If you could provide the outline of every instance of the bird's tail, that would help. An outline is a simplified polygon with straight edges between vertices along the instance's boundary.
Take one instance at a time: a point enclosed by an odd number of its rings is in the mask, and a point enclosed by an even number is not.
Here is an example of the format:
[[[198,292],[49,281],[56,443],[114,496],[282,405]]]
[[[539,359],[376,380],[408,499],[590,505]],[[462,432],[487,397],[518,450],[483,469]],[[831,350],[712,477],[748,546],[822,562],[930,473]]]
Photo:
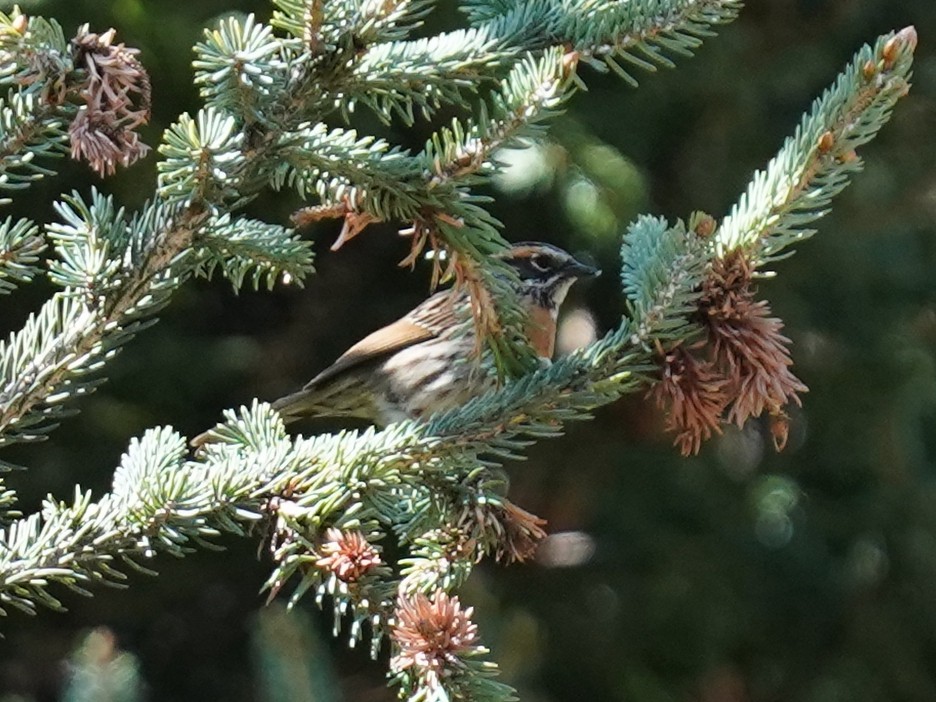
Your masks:
[[[296,392],[281,398],[272,403],[272,408],[279,413],[285,423],[308,417],[354,417],[374,420],[375,416],[375,404],[373,398],[357,377],[353,375],[321,384],[313,382]]]

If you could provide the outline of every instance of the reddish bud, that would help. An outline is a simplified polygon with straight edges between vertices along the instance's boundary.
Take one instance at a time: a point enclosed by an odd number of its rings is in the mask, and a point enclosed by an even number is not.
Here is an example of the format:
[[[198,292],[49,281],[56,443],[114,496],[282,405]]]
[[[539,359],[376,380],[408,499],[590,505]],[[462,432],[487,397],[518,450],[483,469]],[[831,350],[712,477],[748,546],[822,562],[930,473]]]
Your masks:
[[[713,235],[717,227],[716,220],[711,215],[703,213],[695,224],[694,228],[695,234],[701,238],[707,238]]]
[[[778,452],[783,451],[787,444],[789,436],[789,426],[790,424],[788,415],[780,409],[771,414],[769,426],[775,449]]]
[[[897,56],[904,47],[908,47],[910,51],[915,50],[917,43],[917,36],[916,29],[912,24],[908,27],[905,27],[890,38],[881,50],[881,55],[884,60],[884,68],[890,68],[897,59]]]
[[[918,35],[915,26],[911,25],[904,28],[898,32],[895,38],[900,40],[904,45],[908,46],[910,51],[914,51],[918,43]]]
[[[903,29],[886,42],[882,50],[882,57],[884,60],[884,66],[887,70],[892,67],[902,49],[907,48],[911,53],[915,50],[918,40],[918,36],[915,29],[912,25]]]
[[[858,160],[859,158],[857,153],[853,148],[839,155],[839,161],[843,163],[850,163]]]

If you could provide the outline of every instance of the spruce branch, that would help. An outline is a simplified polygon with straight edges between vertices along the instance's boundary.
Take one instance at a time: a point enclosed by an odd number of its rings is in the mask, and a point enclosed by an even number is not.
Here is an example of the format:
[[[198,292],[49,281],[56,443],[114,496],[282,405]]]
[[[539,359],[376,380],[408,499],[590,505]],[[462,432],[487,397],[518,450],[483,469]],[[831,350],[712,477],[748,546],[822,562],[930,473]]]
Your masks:
[[[36,18],[30,21],[17,10],[9,14],[0,13],[0,85],[11,86],[6,98],[0,102],[0,189],[22,189],[41,177],[54,174],[51,170],[37,162],[45,157],[58,157],[67,152],[68,144],[67,124],[69,120],[63,106],[67,90],[66,78],[72,66],[64,33],[57,22]]]
[[[18,499],[15,490],[8,488],[2,479],[0,479],[0,526],[5,526],[22,517],[22,512],[15,508]]]
[[[72,41],[67,41],[59,24],[39,17],[28,18],[16,8],[9,16],[0,12],[0,83],[13,86],[0,112],[0,155],[5,174],[12,173],[10,187],[25,187],[28,183],[52,172],[31,162],[37,156],[58,155],[68,140],[72,158],[84,160],[102,175],[113,175],[118,165],[129,166],[148,152],[149,147],[140,140],[136,128],[149,121],[150,89],[149,77],[136,56],[139,51],[114,42],[116,32],[112,29],[100,35],[90,32],[87,25],[81,26]]]
[[[97,502],[91,502],[90,493],[77,489],[72,503],[46,499],[41,512],[14,523],[0,533],[0,561],[3,573],[0,588],[0,606],[17,608],[33,614],[37,603],[60,610],[61,604],[47,589],[52,581],[87,595],[86,586],[92,584],[121,585],[126,578],[117,561],[131,567],[137,566],[135,559],[149,559],[158,550],[180,556],[190,550],[189,542],[209,539],[218,533],[202,515],[209,503],[218,523],[228,525],[231,519],[226,514],[231,500],[246,497],[238,491],[245,481],[243,471],[236,474],[225,473],[223,466],[211,476],[184,471],[183,457],[186,449],[184,439],[169,428],[149,431],[141,440],[132,442],[115,475],[113,491]],[[249,515],[260,518],[241,505],[236,512],[241,521]]]
[[[220,269],[225,277],[229,279],[236,291],[244,286],[245,279],[249,277],[254,288],[258,290],[262,282],[270,290],[278,277],[284,282],[301,285],[306,275],[312,271],[312,255],[310,242],[300,239],[293,230],[279,226],[245,218],[232,218],[228,213],[207,223],[198,238],[203,259],[195,273],[210,278],[216,269]]]
[[[62,261],[51,269],[52,280],[71,286],[53,296],[38,312],[30,316],[22,329],[0,344],[0,446],[19,442],[41,440],[66,413],[65,401],[91,392],[103,380],[86,376],[96,371],[149,321],[152,315],[166,303],[170,294],[190,272],[183,264],[190,246],[194,216],[186,212],[174,218],[162,205],[152,204],[130,223],[104,198],[95,193],[96,205],[87,206],[75,195],[70,206],[59,206],[68,224],[51,227]],[[114,238],[127,240],[124,247],[113,248]]]
[[[274,187],[292,186],[302,198],[314,193],[326,207],[339,205],[336,211],[342,215],[352,212],[367,211],[376,219],[393,221],[407,218],[420,209],[417,185],[422,185],[421,164],[403,151],[384,140],[366,136],[361,138],[355,130],[329,129],[324,123],[300,125],[296,130],[284,133],[279,141],[284,159],[270,177]]]
[[[556,50],[534,61],[531,57],[519,62],[504,81],[501,92],[492,94],[490,111],[483,106],[478,120],[464,123],[457,120],[431,136],[422,152],[413,156],[392,147],[385,141],[358,137],[354,131],[329,130],[321,123],[284,136],[288,155],[274,182],[294,186],[302,196],[314,191],[323,203],[310,214],[318,218],[323,210],[336,215],[369,215],[369,221],[418,221],[422,226],[412,231],[414,250],[406,262],[413,262],[427,242],[427,228],[432,227],[435,216],[442,215],[440,222],[449,225],[453,248],[480,258],[501,250],[505,244],[495,230],[496,223],[465,189],[496,169],[492,154],[499,148],[536,134],[535,125],[551,115],[564,97],[568,66]],[[336,243],[336,248],[352,237],[350,224]]]
[[[249,123],[259,118],[266,100],[282,94],[288,80],[288,63],[285,55],[290,45],[273,36],[271,27],[257,22],[252,13],[242,21],[232,16],[223,20],[217,30],[205,30],[205,40],[195,46],[197,58],[193,63],[195,70],[195,84],[200,86],[200,95],[214,107],[244,115]]]
[[[282,119],[297,115],[306,120],[319,120],[336,108],[346,115],[359,103],[387,121],[397,117],[410,124],[417,109],[428,118],[444,105],[464,103],[464,95],[492,82],[513,63],[516,56],[562,46],[603,71],[610,67],[632,83],[637,82],[615,59],[646,71],[673,64],[666,54],[691,55],[714,25],[732,21],[740,6],[739,0],[645,0],[629,3],[579,1],[558,3],[548,0],[527,0],[511,4],[493,3],[468,14],[474,26],[416,40],[407,37],[430,7],[431,2],[355,3],[331,3],[326,10],[321,3],[298,0],[280,0],[272,24],[285,29],[302,43],[292,45],[268,79],[287,74],[310,89],[296,91],[286,110],[281,107],[268,112],[265,117],[286,126]],[[224,80],[234,80],[230,68],[242,54],[244,71],[256,54],[272,47],[257,40],[251,52],[242,38],[258,31],[251,17],[225,40],[217,31],[201,53],[202,81],[215,76]],[[244,85],[257,82],[240,70]]]
[[[620,58],[634,68],[653,71],[659,66],[670,67],[674,65],[665,53],[689,56],[711,32],[711,26],[733,21],[741,5],[740,0],[644,0],[626,3],[581,1],[558,3],[548,0],[526,0],[515,3],[480,3],[471,5],[468,13],[475,26],[430,38],[379,44],[365,54],[353,73],[360,85],[352,83],[350,96],[388,119],[395,113],[406,121],[412,121],[414,106],[429,116],[442,105],[458,101],[464,90],[476,90],[495,67],[503,66],[515,55],[560,47],[573,52],[600,71],[609,67],[634,86],[637,80],[615,60]],[[424,70],[427,64],[436,67],[431,73]]]
[[[68,135],[64,128],[66,122],[59,116],[57,108],[42,103],[37,95],[11,91],[6,100],[0,101],[0,188],[8,190],[19,190],[27,187],[31,183],[55,172],[41,164],[42,159],[58,157],[67,152]],[[9,203],[9,199],[0,202]]]
[[[76,196],[58,206],[65,223],[49,228],[61,259],[52,265],[51,278],[65,287],[0,348],[0,444],[41,439],[65,413],[64,402],[71,397],[92,391],[98,380],[87,380],[87,373],[98,370],[168,299],[168,295],[193,271],[208,272],[218,265],[240,284],[249,271],[266,276],[268,283],[282,274],[299,281],[309,268],[308,248],[280,229],[253,226],[254,235],[279,234],[263,257],[248,244],[250,232],[238,232],[239,239],[221,244],[218,234],[235,234],[220,212],[213,230],[208,226],[203,256],[189,256],[208,220],[207,210],[240,206],[265,185],[256,175],[258,165],[271,158],[271,149],[252,149],[248,157],[242,150],[244,140],[233,119],[209,107],[193,119],[185,115],[165,136],[160,178],[162,201],[150,204],[128,222],[122,211],[114,211],[112,202],[94,193],[90,204],[84,206]],[[88,55],[110,56],[110,38],[92,39]],[[40,95],[51,75],[42,74],[31,84]],[[32,18],[28,26],[42,28],[57,26]],[[33,64],[24,59],[25,71]]]
[[[449,249],[444,273],[441,256],[435,259],[433,285],[451,276],[471,290],[476,322],[485,333],[499,370],[513,374],[531,369],[533,362],[518,333],[520,316],[502,270],[495,276],[489,256],[502,250],[506,244],[498,231],[499,224],[470,192],[469,187],[498,168],[492,155],[500,148],[537,136],[539,123],[551,116],[568,94],[566,89],[574,67],[558,48],[535,58],[529,56],[517,63],[490,99],[491,109],[482,107],[478,120],[454,123],[432,135],[422,153],[412,156],[390,148],[386,142],[358,138],[354,132],[329,132],[320,124],[305,131],[306,143],[294,148],[276,181],[291,184],[302,192],[314,189],[323,204],[296,214],[298,223],[318,218],[324,212],[345,217],[345,225],[333,247],[337,249],[374,221],[409,220],[414,224],[400,232],[411,237],[411,252],[402,264],[413,264],[426,246]]]
[[[198,47],[198,79],[210,104],[195,121],[186,117],[167,133],[160,179],[162,195],[176,202],[187,202],[197,170],[214,174],[217,193],[199,193],[208,200],[237,200],[236,192],[265,175],[275,187],[290,185],[301,193],[316,192],[321,203],[299,215],[298,222],[329,212],[345,216],[345,227],[338,246],[374,221],[414,221],[414,255],[428,242],[450,245],[466,265],[459,278],[471,280],[476,292],[483,294],[476,270],[485,268],[480,258],[504,246],[493,221],[464,190],[468,177],[457,187],[437,188],[441,180],[479,170],[492,148],[548,114],[534,93],[526,106],[514,106],[513,124],[501,124],[502,138],[490,139],[490,150],[456,142],[460,136],[482,142],[475,131],[493,132],[482,102],[479,131],[472,125],[438,133],[424,154],[409,158],[386,144],[325,127],[314,121],[336,107],[349,111],[357,99],[368,100],[387,120],[395,112],[409,122],[414,105],[460,100],[460,90],[496,76],[496,68],[521,51],[574,46],[574,53],[561,61],[564,74],[573,70],[578,58],[614,53],[610,43],[641,47],[657,36],[695,44],[704,27],[733,18],[737,3],[713,0],[677,3],[643,2],[623,13],[611,6],[574,3],[570,6],[531,0],[480,26],[423,39],[403,39],[429,7],[429,3],[332,4],[326,10],[319,3],[284,0],[272,23],[288,30],[300,43],[290,40],[277,44],[269,29],[248,16],[244,21],[227,20]],[[504,100],[515,104],[524,70],[551,64],[561,50],[553,48],[535,62],[516,64],[504,84],[517,92]],[[239,130],[259,124],[260,145],[276,144],[249,169],[240,157],[253,147],[254,138]],[[598,18],[599,33],[575,19],[586,10]],[[423,191],[426,158],[433,160],[432,193]],[[265,110],[262,95],[273,94],[280,87],[284,97]],[[439,153],[461,151],[452,164],[439,165]],[[416,66],[419,76],[405,75]],[[632,43],[620,38],[633,33]],[[479,161],[472,167],[465,158]]]
[[[367,213],[372,221],[431,220],[431,214],[443,214],[455,230],[476,224],[488,231],[495,222],[480,208],[474,205],[465,188],[494,171],[493,152],[525,136],[535,136],[534,125],[551,115],[564,96],[566,67],[558,50],[537,59],[520,60],[504,82],[501,92],[491,95],[492,110],[482,108],[479,120],[465,124],[458,121],[432,135],[422,153],[413,156],[392,147],[385,141],[358,137],[355,131],[330,130],[320,123],[283,136],[287,159],[277,172],[274,183],[294,186],[302,196],[314,191],[328,211],[342,215]],[[474,240],[472,251],[477,258],[503,249],[503,241],[496,233],[492,243],[485,245],[482,236]],[[454,249],[468,250],[468,235],[452,233]],[[426,242],[424,235],[414,237],[416,256]],[[338,246],[351,238],[346,231],[339,240]]]
[[[58,259],[50,262],[49,278],[61,287],[85,291],[87,295],[99,300],[109,287],[119,284],[120,274],[125,272],[126,264],[122,256],[129,235],[125,212],[122,208],[117,208],[112,197],[103,196],[96,188],[92,190],[91,202],[86,203],[76,192],[53,205],[62,222],[47,225],[48,236],[55,246]]]
[[[56,608],[61,604],[47,589],[53,581],[84,593],[86,584],[118,582],[122,575],[113,565],[116,558],[149,558],[159,550],[182,556],[190,542],[206,539],[221,531],[243,533],[243,525],[257,522],[270,498],[288,499],[302,509],[305,524],[354,526],[378,510],[368,507],[370,492],[377,506],[390,490],[439,477],[455,482],[452,465],[463,465],[467,476],[482,455],[495,456],[520,451],[529,437],[556,436],[563,422],[584,416],[587,410],[636,387],[632,372],[647,355],[642,338],[625,318],[620,329],[595,346],[468,404],[465,408],[433,418],[428,423],[406,422],[378,433],[372,430],[289,440],[279,417],[266,405],[258,405],[230,418],[216,433],[228,443],[207,445],[204,460],[182,462],[183,440],[169,429],[154,430],[130,447],[115,476],[113,492],[92,503],[85,493],[77,493],[73,504],[47,501],[42,512],[15,523],[0,535],[0,603],[34,612],[34,602]],[[415,544],[414,557],[405,572],[419,591],[457,586],[477,554],[472,548],[450,562],[439,558],[460,553],[443,543],[443,553],[422,533],[397,535],[402,542]],[[694,295],[693,283],[674,262],[671,271],[680,282],[661,280],[658,296],[662,305],[672,287]],[[358,612],[373,627],[386,624],[368,608]],[[668,327],[666,314],[656,314],[647,331]],[[636,340],[638,348],[622,353],[615,352]],[[597,392],[588,381],[605,384]],[[295,569],[297,563],[284,560],[285,567]],[[453,568],[464,572],[452,580]]]
[[[244,202],[248,196],[245,187],[245,174],[248,167],[248,160],[243,151],[244,133],[239,130],[234,117],[210,106],[200,111],[194,119],[186,113],[174,124],[167,129],[158,151],[166,157],[158,165],[159,172],[158,191],[161,198],[170,204],[178,206],[218,207],[225,206],[232,208]]]
[[[691,57],[704,38],[713,35],[712,27],[735,20],[742,5],[741,0],[682,0],[676,3],[652,0],[648,2],[616,3],[612,2],[592,4],[583,12],[571,12],[562,18],[561,31],[571,39],[572,46],[586,58],[598,58],[629,82],[636,85],[636,80],[614,60],[621,59],[636,68],[654,72],[657,66],[669,68],[675,66],[665,53]]]
[[[0,13],[0,84],[23,86],[31,93],[37,92],[44,97],[43,102],[55,104],[63,101],[67,75],[73,68],[67,39],[61,26],[58,22],[40,17],[27,17],[17,7],[10,13]]]
[[[871,140],[888,120],[896,102],[909,91],[913,52],[918,40],[915,28],[909,27],[897,32],[882,36],[871,46],[863,46],[831,87],[815,100],[810,111],[765,170],[757,172],[744,194],[721,224],[716,235],[716,246],[722,253],[741,247],[752,249],[756,261],[766,263],[776,259],[788,246],[812,235],[816,231],[807,226],[827,213],[832,198],[844,189],[863,164],[855,149]]]
[[[492,157],[496,150],[520,143],[523,138],[531,139],[541,134],[540,123],[555,115],[558,107],[568,98],[569,80],[575,65],[558,49],[553,49],[536,58],[529,55],[518,61],[502,82],[500,91],[491,93],[489,109],[483,102],[478,120],[463,124],[455,120],[451,129],[443,129],[432,136],[421,155],[422,160],[431,167],[433,175],[428,185],[434,189],[456,181],[461,185],[470,185],[477,181],[470,176],[489,176],[497,169]]]
[[[476,321],[487,341],[499,373],[510,375],[528,371],[533,365],[515,329],[518,313],[502,279],[490,274],[484,258],[504,248],[497,224],[470,194],[469,186],[492,165],[490,153],[526,134],[533,136],[535,124],[549,116],[570,90],[578,61],[601,57],[615,67],[613,55],[630,56],[637,50],[668,66],[658,47],[684,53],[697,45],[709,26],[735,17],[737,2],[632,3],[624,11],[616,4],[574,7],[531,0],[480,26],[427,39],[390,43],[372,48],[357,65],[369,81],[361,88],[373,107],[388,120],[393,112],[410,122],[414,105],[427,109],[426,100],[455,100],[461,84],[445,71],[449,63],[458,71],[468,70],[475,50],[493,61],[501,47],[508,47],[507,54],[536,49],[539,55],[516,62],[503,82],[503,92],[492,100],[493,120],[482,102],[477,123],[454,123],[452,129],[437,131],[421,155],[423,171],[431,173],[425,193],[420,180],[401,179],[400,167],[407,168],[406,155],[389,163],[394,172],[382,175],[395,182],[387,189],[374,172],[386,164],[371,152],[359,155],[357,164],[352,153],[324,172],[314,158],[306,158],[308,168],[297,169],[295,162],[280,169],[273,182],[291,184],[303,192],[315,190],[321,203],[298,215],[298,222],[316,219],[326,212],[344,216],[345,225],[334,248],[360,233],[368,224],[389,219],[411,221],[412,251],[404,262],[412,263],[427,244],[450,250],[445,273],[436,265],[432,282],[451,276],[471,289]],[[435,85],[406,74],[410,52],[423,72],[426,65],[453,95],[439,97]],[[390,91],[376,83],[385,68]],[[596,13],[594,23],[578,21],[582,13]],[[343,93],[336,101],[353,106],[353,97]],[[339,167],[347,173],[336,176]]]
[[[38,225],[26,219],[13,220],[9,217],[0,224],[0,294],[10,293],[18,284],[29,282],[39,271],[37,265],[40,255],[46,248],[45,242],[39,234]]]
[[[243,525],[257,521],[270,498],[287,499],[301,509],[303,522],[313,525],[340,523],[344,528],[356,528],[374,514],[379,521],[388,492],[438,479],[456,484],[482,465],[497,465],[496,456],[514,456],[533,438],[559,435],[562,423],[586,416],[587,411],[639,386],[636,374],[651,355],[647,348],[652,334],[672,328],[671,314],[681,314],[686,299],[695,295],[696,280],[683,269],[680,255],[656,267],[671,272],[655,281],[656,292],[647,296],[658,300],[644,326],[625,318],[618,330],[596,344],[460,408],[422,422],[405,422],[380,431],[349,432],[290,440],[279,417],[264,403],[229,416],[215,433],[224,443],[208,444],[200,461],[184,461],[180,437],[169,429],[156,429],[132,444],[115,475],[113,492],[93,504],[81,493],[72,504],[48,502],[42,512],[16,524],[0,543],[0,602],[12,584],[44,591],[50,582],[61,580],[66,585],[110,576],[110,571],[95,570],[119,556],[150,556],[160,549],[181,556],[189,539],[210,537],[218,530],[243,533]],[[398,539],[432,549],[421,520],[412,520],[410,533],[397,533]],[[42,551],[37,544],[53,531],[64,536],[73,550]],[[75,571],[59,572],[62,562],[76,561]],[[94,544],[84,559],[74,550]],[[464,467],[461,478],[452,465]],[[666,249],[653,255],[672,256]]]
[[[327,13],[322,0],[274,0],[274,5],[279,9],[274,12],[272,25],[285,30],[304,43],[314,54],[348,45],[362,45],[401,38],[420,25],[423,18],[433,8],[434,0],[396,0],[365,2],[338,0],[329,4]]]
[[[775,445],[779,451],[786,443],[788,424],[786,406],[800,403],[799,395],[808,389],[791,371],[790,340],[782,334],[783,321],[772,316],[769,302],[757,299],[754,281],[758,268],[782,257],[784,248],[815,233],[808,225],[826,213],[832,198],[844,189],[862,165],[856,149],[874,137],[888,119],[897,100],[907,94],[913,53],[917,39],[913,26],[879,38],[875,45],[862,47],[830,89],[826,90],[765,170],[756,173],[746,192],[717,229],[712,217],[696,214],[691,227],[707,239],[712,259],[700,289],[696,318],[701,334],[660,344],[657,358],[659,377],[651,392],[657,404],[667,411],[667,427],[675,432],[684,455],[698,451],[702,442],[729,422],[741,427],[749,418],[767,415]]]
[[[459,103],[465,91],[475,91],[481,83],[491,80],[493,70],[511,58],[511,53],[505,44],[485,31],[467,29],[429,38],[376,45],[363,56],[337,98],[349,100],[349,111],[356,104],[364,105],[388,122],[394,115],[408,125],[415,121],[414,109],[418,109],[427,120],[444,105]]]

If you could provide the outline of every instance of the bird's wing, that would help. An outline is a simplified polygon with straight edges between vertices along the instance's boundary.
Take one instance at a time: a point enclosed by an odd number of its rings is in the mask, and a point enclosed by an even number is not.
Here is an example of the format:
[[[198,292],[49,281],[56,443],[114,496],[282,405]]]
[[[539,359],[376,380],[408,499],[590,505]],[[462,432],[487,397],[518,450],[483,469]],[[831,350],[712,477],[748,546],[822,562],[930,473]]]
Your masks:
[[[402,318],[372,333],[352,346],[332,364],[307,383],[303,390],[310,390],[338,376],[348,370],[371,361],[385,357],[410,346],[437,337],[442,330],[454,323],[454,307],[458,304],[451,299],[449,291],[442,291],[429,298]]]

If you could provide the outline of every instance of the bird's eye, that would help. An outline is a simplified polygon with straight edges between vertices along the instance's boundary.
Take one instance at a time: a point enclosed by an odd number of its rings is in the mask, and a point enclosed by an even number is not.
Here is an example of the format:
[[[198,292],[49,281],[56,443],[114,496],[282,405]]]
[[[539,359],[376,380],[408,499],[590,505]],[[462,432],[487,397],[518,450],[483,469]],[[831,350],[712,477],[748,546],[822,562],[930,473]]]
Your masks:
[[[549,258],[542,254],[535,254],[530,257],[530,263],[537,271],[546,272],[551,268]]]

